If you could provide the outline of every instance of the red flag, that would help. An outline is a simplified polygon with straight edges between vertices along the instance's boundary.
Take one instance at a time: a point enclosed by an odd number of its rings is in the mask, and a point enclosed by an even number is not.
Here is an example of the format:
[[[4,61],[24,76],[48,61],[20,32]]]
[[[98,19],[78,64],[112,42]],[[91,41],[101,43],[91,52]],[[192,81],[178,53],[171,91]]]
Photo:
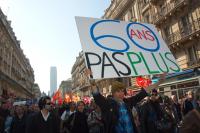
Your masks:
[[[149,86],[152,82],[150,79],[144,78],[140,76],[138,77],[136,77],[136,86],[137,86],[145,88]]]

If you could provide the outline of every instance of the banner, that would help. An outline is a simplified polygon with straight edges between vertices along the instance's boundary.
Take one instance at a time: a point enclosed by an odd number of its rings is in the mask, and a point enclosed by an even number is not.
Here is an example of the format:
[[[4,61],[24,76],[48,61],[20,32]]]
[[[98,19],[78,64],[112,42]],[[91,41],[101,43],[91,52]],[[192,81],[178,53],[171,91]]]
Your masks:
[[[94,79],[108,78],[123,77],[131,76],[148,75],[159,74],[164,72],[171,73],[180,72],[181,70],[178,65],[175,59],[166,44],[157,31],[154,25],[134,22],[127,22],[116,20],[106,20],[90,18],[80,17],[76,17],[76,21],[81,42],[84,54],[87,67],[92,71]]]

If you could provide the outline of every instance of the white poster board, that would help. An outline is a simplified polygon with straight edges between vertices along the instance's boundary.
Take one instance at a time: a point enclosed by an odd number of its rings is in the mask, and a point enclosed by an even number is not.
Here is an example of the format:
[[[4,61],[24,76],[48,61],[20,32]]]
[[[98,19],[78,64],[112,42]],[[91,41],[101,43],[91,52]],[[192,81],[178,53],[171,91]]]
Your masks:
[[[90,18],[80,17],[76,17],[76,21],[81,42],[84,54],[87,67],[92,71],[94,79],[108,78],[123,77],[133,76],[146,75],[159,74],[165,72],[169,73],[173,73],[181,71],[175,59],[164,41],[159,34],[154,25],[150,24],[139,23],[133,22],[127,22],[116,20],[107,20]]]

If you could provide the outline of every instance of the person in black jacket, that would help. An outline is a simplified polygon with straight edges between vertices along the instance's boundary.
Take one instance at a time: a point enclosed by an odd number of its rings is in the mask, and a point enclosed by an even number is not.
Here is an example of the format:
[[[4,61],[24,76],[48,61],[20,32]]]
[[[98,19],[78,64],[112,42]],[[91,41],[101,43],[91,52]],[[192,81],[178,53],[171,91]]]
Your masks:
[[[165,74],[164,74],[160,77],[160,81],[146,88],[146,90],[145,90],[142,88],[140,92],[136,95],[129,98],[125,98],[125,90],[124,92],[125,86],[120,82],[116,81],[112,83],[112,87],[111,91],[112,91],[113,98],[109,98],[107,99],[103,96],[102,96],[98,90],[97,85],[96,87],[95,82],[90,82],[92,86],[93,96],[96,104],[101,108],[102,114],[102,118],[104,122],[105,129],[105,133],[137,133],[137,131],[132,115],[131,111],[132,107],[136,105],[139,102],[145,97],[147,96],[147,92],[145,91],[150,91],[154,88],[155,88],[164,80]]]
[[[87,122],[87,117],[85,113],[84,114],[84,109],[85,105],[83,101],[79,101],[77,104],[77,111],[71,115],[70,116],[67,121],[65,125],[63,126],[66,126],[68,130],[69,131],[71,132],[69,133],[89,133],[89,130]]]
[[[195,109],[199,106],[195,99],[194,100],[194,95],[192,91],[188,91],[187,93],[187,97],[183,104],[183,114],[184,116],[189,112],[194,109]]]
[[[25,113],[23,107],[21,105],[17,105],[15,108],[15,115],[11,123],[10,133],[25,133],[26,119]]]
[[[51,101],[50,97],[46,96],[41,98],[40,97],[39,104],[40,112],[37,113],[31,116],[27,122],[26,133],[60,133],[60,122],[58,118],[52,113],[48,110],[51,110]]]
[[[180,122],[182,119],[181,106],[181,105],[178,101],[176,96],[174,95],[171,96],[172,102],[172,107],[175,119],[176,119],[177,123],[181,123]]]
[[[169,97],[167,96],[159,96],[157,90],[155,89],[153,89],[151,93],[151,96],[148,101],[141,106],[141,111],[140,109],[141,116],[140,120],[141,124],[141,133],[174,133],[176,124],[171,106],[171,101]]]

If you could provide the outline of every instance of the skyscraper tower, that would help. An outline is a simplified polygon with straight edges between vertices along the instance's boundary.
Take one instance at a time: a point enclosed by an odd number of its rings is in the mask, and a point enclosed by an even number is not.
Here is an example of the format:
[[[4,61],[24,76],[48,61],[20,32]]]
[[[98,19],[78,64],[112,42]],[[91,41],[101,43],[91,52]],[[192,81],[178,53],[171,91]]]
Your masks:
[[[54,66],[53,65],[50,69],[50,96],[56,91],[57,87],[57,68]]]

